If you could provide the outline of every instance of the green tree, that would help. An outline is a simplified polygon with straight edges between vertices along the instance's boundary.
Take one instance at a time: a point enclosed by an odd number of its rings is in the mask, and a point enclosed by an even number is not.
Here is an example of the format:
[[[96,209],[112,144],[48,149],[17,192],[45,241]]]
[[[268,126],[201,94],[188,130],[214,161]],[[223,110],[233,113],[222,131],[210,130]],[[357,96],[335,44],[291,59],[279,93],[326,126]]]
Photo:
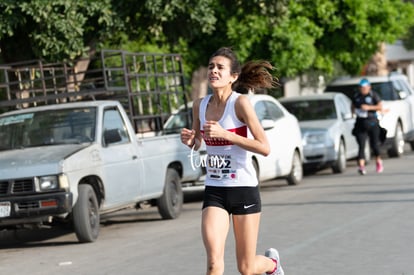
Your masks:
[[[412,2],[397,0],[254,0],[247,1],[239,0],[230,1],[216,0],[147,0],[143,1],[125,0],[112,1],[108,0],[3,0],[0,4],[0,50],[4,62],[41,57],[49,61],[69,60],[86,54],[102,47],[119,48],[137,51],[171,51],[180,52],[184,57],[189,73],[207,62],[209,55],[220,46],[233,46],[243,61],[250,59],[268,59],[275,65],[279,76],[295,76],[310,70],[316,70],[332,74],[338,65],[351,74],[357,73],[378,48],[379,43],[386,42],[391,43],[404,36],[407,31],[414,23],[414,8]]]
[[[399,0],[322,0],[275,0],[225,1],[219,0],[199,1],[203,14],[209,13],[207,19],[200,21],[205,28],[185,20],[185,13],[176,18],[170,13],[171,19],[162,16],[170,7],[169,2],[177,3],[181,1],[166,1],[158,0],[152,6],[150,17],[158,18],[157,30],[161,43],[167,42],[170,47],[184,54],[186,62],[190,64],[190,72],[205,64],[210,54],[220,46],[232,46],[238,53],[241,60],[258,59],[268,59],[277,67],[277,76],[292,77],[311,71],[331,75],[338,71],[357,74],[376,51],[381,43],[392,43],[406,34],[408,29],[414,24],[414,5],[410,2]],[[188,8],[185,12],[192,12]]]
[[[330,74],[334,73],[335,63],[340,64],[347,72],[354,74],[360,71],[363,65],[378,49],[379,43],[384,42],[391,43],[405,34],[410,26],[414,25],[414,4],[399,0],[385,0],[381,1],[373,0],[314,0],[277,1],[253,0],[251,1],[237,1],[221,9],[216,9],[218,21],[224,23],[220,25],[219,38],[216,30],[209,35],[195,38],[189,44],[199,41],[204,37],[203,41],[212,41],[217,45],[234,45],[243,60],[258,58],[270,59],[282,76],[294,76],[310,70],[319,70]]]
[[[59,0],[25,0],[19,1],[5,0],[0,3],[0,44],[2,59],[6,62],[38,58],[43,58],[49,61],[57,61],[70,60],[92,51],[104,41],[111,38],[115,32],[123,27],[123,23],[113,13],[110,0],[79,0],[75,1]]]

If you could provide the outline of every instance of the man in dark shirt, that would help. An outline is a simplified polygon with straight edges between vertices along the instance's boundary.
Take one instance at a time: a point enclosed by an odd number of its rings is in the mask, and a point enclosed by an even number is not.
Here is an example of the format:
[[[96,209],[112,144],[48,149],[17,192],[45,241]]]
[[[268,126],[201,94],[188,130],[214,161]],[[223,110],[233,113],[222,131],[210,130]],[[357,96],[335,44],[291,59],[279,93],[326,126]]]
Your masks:
[[[377,111],[382,111],[382,101],[378,94],[371,89],[370,82],[364,78],[359,82],[359,92],[355,93],[353,100],[352,110],[356,115],[356,121],[353,133],[357,140],[359,147],[358,160],[358,172],[362,175],[366,175],[365,160],[365,155],[364,155],[366,140],[368,138],[376,160],[376,171],[380,174],[383,170],[383,164],[380,155],[380,140],[379,142],[380,130],[379,121],[377,115]]]

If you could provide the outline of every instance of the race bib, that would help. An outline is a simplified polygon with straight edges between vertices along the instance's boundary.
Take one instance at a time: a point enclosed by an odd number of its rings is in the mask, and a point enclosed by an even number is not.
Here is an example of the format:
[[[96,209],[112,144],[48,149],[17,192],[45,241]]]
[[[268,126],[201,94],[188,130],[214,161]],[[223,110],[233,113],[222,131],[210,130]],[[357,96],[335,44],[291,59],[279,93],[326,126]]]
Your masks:
[[[208,155],[207,162],[207,175],[210,179],[217,180],[229,180],[227,179],[236,180],[237,176],[236,161],[229,155]]]
[[[357,108],[356,110],[355,108],[355,112],[357,116],[358,117],[363,118],[367,118],[368,116],[368,111]]]

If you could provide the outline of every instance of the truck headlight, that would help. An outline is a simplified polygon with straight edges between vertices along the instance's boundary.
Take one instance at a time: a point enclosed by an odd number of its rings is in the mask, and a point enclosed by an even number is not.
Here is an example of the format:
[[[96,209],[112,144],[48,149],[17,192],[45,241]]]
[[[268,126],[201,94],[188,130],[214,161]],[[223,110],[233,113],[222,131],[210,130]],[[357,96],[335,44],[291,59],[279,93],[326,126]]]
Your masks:
[[[43,176],[37,178],[37,185],[39,189],[39,191],[46,191],[55,190],[59,188],[58,177],[56,176]]]

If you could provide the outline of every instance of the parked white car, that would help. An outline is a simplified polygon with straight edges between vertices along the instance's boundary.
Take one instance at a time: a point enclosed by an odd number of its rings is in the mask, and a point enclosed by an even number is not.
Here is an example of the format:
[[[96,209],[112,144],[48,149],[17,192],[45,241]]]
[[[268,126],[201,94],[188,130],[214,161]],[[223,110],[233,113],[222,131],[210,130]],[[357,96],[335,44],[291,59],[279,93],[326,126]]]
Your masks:
[[[299,124],[297,118],[290,113],[272,96],[261,94],[249,95],[249,98],[264,129],[268,138],[271,148],[271,153],[266,157],[259,154],[253,154],[252,159],[259,181],[264,181],[277,178],[285,178],[290,185],[295,185],[300,183],[303,177],[303,149]],[[187,115],[192,113],[190,101],[187,112],[184,108],[181,108],[172,116],[168,119],[164,125],[164,133],[170,133],[179,132],[183,127],[187,127]],[[203,155],[204,148],[200,148],[200,154]]]
[[[380,125],[387,130],[387,135],[384,148],[388,149],[388,155],[391,157],[400,157],[404,152],[405,141],[409,143],[413,151],[414,149],[414,92],[408,81],[406,76],[398,73],[393,73],[388,76],[375,76],[363,77],[370,81],[372,89],[379,94],[382,100],[384,111],[380,117]],[[362,77],[342,77],[334,81],[327,86],[326,91],[334,91],[343,93],[352,98],[354,94],[358,91],[358,84]]]
[[[289,97],[279,99],[286,109],[297,117],[301,128],[304,151],[304,169],[311,172],[322,168],[331,167],[334,173],[341,173],[345,171],[348,159],[356,158],[358,153],[358,145],[355,138],[352,134],[352,130],[354,126],[355,120],[352,115],[350,99],[343,94],[339,93],[325,93],[323,94],[315,94],[303,96]],[[369,146],[366,146],[366,156],[370,155]]]

